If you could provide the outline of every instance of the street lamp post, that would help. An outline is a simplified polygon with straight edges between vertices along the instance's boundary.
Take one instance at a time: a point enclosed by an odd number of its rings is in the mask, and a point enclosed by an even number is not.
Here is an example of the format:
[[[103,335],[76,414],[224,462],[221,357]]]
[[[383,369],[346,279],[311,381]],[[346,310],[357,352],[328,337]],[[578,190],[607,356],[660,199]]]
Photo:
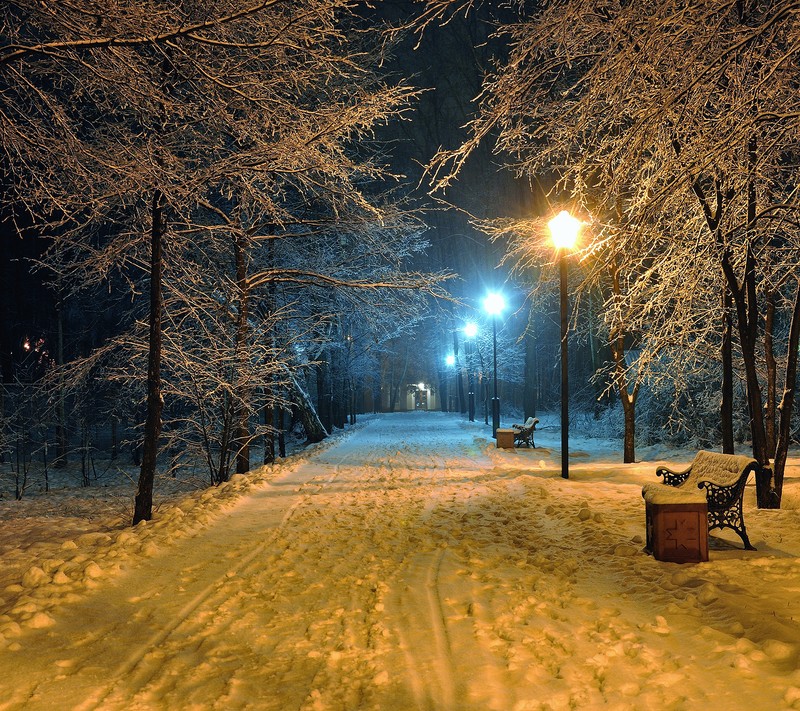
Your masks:
[[[561,442],[562,478],[569,479],[569,430],[568,407],[569,388],[568,383],[568,325],[567,254],[575,245],[580,228],[582,223],[566,211],[562,211],[548,223],[559,260],[560,285],[561,386]]]
[[[474,422],[475,418],[475,404],[474,381],[474,370],[470,361],[470,347],[474,347],[474,339],[477,334],[477,325],[473,322],[468,322],[464,327],[464,333],[466,337],[466,357],[468,388],[468,418],[470,422]]]
[[[492,316],[493,330],[493,389],[494,395],[492,399],[492,436],[496,439],[496,432],[500,425],[500,400],[498,396],[497,361],[497,318],[502,312],[505,307],[505,301],[502,295],[496,292],[489,293],[484,301],[484,309],[488,314]]]

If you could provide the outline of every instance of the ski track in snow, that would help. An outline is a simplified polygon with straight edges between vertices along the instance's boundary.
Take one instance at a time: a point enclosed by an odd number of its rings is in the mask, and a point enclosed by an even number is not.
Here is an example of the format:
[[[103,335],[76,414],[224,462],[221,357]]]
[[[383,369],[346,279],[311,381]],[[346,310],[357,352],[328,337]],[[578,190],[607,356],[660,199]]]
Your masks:
[[[747,556],[729,546],[712,550],[713,564],[679,566],[661,563],[642,553],[644,529],[641,478],[634,472],[629,483],[591,481],[591,472],[566,482],[558,476],[558,453],[547,449],[498,451],[479,426],[435,413],[410,413],[373,418],[349,436],[312,454],[293,467],[272,469],[212,516],[202,513],[213,491],[181,504],[186,525],[172,528],[160,545],[136,542],[137,528],[99,542],[91,560],[68,546],[35,568],[46,578],[23,595],[16,586],[2,596],[20,595],[0,620],[1,711],[60,708],[81,710],[248,709],[315,711],[523,711],[543,709],[691,709],[709,705],[730,710],[793,708],[800,700],[797,666],[800,628],[788,608],[779,610],[767,601],[777,585],[789,601],[800,589],[796,556]],[[747,510],[748,526],[764,541],[759,518]]]

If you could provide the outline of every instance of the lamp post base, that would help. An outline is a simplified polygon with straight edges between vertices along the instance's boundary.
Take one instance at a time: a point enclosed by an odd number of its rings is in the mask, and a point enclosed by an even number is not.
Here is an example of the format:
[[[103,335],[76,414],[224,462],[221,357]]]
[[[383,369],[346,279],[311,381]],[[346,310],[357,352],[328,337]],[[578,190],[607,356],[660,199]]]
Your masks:
[[[500,426],[500,401],[499,397],[495,397],[491,399],[492,409],[492,435],[495,439],[497,430]]]

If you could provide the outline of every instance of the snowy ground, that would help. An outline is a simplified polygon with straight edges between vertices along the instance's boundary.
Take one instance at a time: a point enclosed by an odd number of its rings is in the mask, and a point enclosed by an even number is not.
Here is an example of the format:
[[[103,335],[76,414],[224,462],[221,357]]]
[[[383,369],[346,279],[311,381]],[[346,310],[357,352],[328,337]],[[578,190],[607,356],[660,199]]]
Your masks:
[[[644,519],[641,484],[654,478],[656,464],[687,464],[690,452],[624,466],[613,444],[573,438],[571,480],[560,479],[559,431],[553,426],[537,433],[537,450],[495,450],[485,425],[434,412],[373,416],[351,434],[211,490],[192,493],[160,507],[153,521],[129,530],[125,502],[114,501],[103,516],[86,519],[73,516],[74,500],[64,491],[24,502],[0,501],[0,550],[0,709],[189,709],[515,711],[534,709],[800,709],[800,610],[800,463],[792,458],[782,511],[756,511],[750,489],[744,517],[757,552],[744,552],[736,535],[714,535],[708,564],[662,564],[643,553]]]

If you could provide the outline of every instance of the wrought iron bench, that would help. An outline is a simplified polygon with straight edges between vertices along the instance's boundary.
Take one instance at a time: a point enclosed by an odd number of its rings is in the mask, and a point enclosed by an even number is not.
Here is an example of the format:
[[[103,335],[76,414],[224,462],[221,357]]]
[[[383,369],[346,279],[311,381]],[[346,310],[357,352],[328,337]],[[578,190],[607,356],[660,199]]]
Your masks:
[[[697,489],[704,489],[708,509],[707,513],[709,530],[717,528],[730,528],[740,536],[746,550],[755,550],[748,537],[743,516],[742,502],[746,483],[750,473],[759,471],[760,466],[756,460],[744,455],[731,455],[699,450],[689,467],[681,471],[675,471],[665,467],[658,467],[655,473],[663,478],[663,483],[648,483],[643,486],[642,495],[647,503],[660,503],[666,501],[674,503],[688,502],[697,499]]]
[[[520,446],[523,444],[535,448],[534,435],[535,427],[539,422],[538,418],[533,417],[529,417],[524,424],[512,424],[512,428],[514,431],[514,442],[515,446]]]

